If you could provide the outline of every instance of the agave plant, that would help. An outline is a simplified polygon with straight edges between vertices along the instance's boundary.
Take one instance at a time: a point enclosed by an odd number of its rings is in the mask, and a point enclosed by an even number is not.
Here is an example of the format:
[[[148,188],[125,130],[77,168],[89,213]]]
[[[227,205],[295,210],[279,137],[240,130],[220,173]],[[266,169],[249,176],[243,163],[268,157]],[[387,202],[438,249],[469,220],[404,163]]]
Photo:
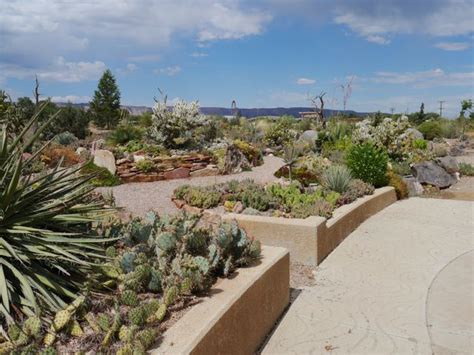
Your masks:
[[[26,174],[25,168],[38,158],[41,148],[25,160],[24,151],[36,142],[42,131],[56,116],[51,117],[45,124],[41,125],[31,137],[27,137],[32,127],[36,124],[41,113],[48,103],[45,102],[18,136],[10,136],[6,124],[0,129],[0,311],[8,321],[22,313],[28,315],[53,312],[64,307],[71,299],[75,298],[91,272],[96,261],[104,256],[102,244],[108,240],[93,235],[91,231],[91,223],[98,220],[105,211],[100,203],[91,202],[90,193],[92,189],[88,183],[91,177],[76,174],[81,167],[70,169],[61,168],[59,164],[55,169],[42,175],[34,176]]]
[[[332,165],[323,173],[322,180],[322,185],[328,189],[339,193],[343,193],[347,191],[352,180],[351,172],[346,166],[342,165]]]

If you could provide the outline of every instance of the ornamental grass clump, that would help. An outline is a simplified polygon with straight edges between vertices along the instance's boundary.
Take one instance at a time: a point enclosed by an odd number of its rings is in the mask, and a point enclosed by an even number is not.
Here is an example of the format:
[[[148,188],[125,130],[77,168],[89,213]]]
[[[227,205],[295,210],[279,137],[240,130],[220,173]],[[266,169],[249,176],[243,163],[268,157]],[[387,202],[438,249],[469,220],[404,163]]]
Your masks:
[[[376,147],[370,143],[361,143],[363,144],[353,145],[349,151],[347,157],[347,165],[351,172],[353,177],[360,179],[367,183],[369,183],[376,187],[386,186],[388,181],[387,176],[387,172],[388,156],[384,150]]]
[[[340,165],[331,165],[328,169],[324,171],[321,181],[323,186],[328,189],[339,193],[343,193],[347,191],[352,180],[351,172],[346,166]]]

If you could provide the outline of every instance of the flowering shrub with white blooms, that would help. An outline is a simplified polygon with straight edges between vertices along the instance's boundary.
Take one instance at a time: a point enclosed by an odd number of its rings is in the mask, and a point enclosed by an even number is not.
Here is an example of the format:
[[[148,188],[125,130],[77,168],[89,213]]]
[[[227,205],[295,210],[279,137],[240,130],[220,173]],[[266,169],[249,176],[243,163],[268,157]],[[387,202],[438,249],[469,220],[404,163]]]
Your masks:
[[[157,101],[153,108],[152,123],[148,132],[149,136],[159,144],[161,144],[168,148],[180,148],[194,141],[196,128],[203,126],[206,122],[205,116],[201,115],[199,111],[200,106],[197,101],[187,103],[183,100],[178,100],[172,109],[167,106],[166,99],[162,101]]]
[[[389,155],[395,158],[403,160],[412,160],[413,156],[419,154],[416,141],[423,140],[423,135],[417,130],[411,127],[407,116],[401,116],[399,119],[385,118],[380,124],[376,125],[371,121],[367,119],[357,123],[352,135],[354,143],[370,142],[376,146],[385,149]]]

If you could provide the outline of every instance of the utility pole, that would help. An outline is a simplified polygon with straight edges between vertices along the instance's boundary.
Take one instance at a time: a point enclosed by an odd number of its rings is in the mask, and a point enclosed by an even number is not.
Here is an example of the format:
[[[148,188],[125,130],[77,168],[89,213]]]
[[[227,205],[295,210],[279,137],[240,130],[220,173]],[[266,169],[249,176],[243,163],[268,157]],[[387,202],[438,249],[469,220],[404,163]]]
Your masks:
[[[440,100],[439,102],[440,106],[439,105],[439,110],[440,114],[439,112],[440,117],[442,117],[443,105],[443,103],[447,102],[445,101]]]
[[[395,108],[393,107],[390,108],[391,114],[392,115],[393,115],[395,110]]]

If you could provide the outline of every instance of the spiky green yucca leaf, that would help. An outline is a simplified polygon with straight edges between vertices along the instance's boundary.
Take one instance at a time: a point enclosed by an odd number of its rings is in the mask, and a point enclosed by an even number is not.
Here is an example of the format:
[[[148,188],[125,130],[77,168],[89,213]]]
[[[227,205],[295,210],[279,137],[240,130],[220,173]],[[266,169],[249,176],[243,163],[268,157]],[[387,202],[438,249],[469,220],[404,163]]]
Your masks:
[[[25,169],[33,160],[38,158],[39,151],[23,162],[22,155],[38,138],[44,128],[54,117],[37,129],[30,139],[26,139],[27,134],[38,120],[40,114],[48,103],[44,103],[21,133],[15,137],[10,136],[5,125],[0,128],[0,310],[6,318],[10,318],[14,308],[28,315],[39,314],[41,310],[53,312],[63,308],[70,299],[75,298],[78,291],[83,285],[96,260],[103,257],[103,244],[107,239],[91,236],[90,225],[105,212],[101,204],[89,202],[92,189],[88,183],[90,177],[76,174],[80,168],[66,169],[59,166],[42,176],[25,175]]]

